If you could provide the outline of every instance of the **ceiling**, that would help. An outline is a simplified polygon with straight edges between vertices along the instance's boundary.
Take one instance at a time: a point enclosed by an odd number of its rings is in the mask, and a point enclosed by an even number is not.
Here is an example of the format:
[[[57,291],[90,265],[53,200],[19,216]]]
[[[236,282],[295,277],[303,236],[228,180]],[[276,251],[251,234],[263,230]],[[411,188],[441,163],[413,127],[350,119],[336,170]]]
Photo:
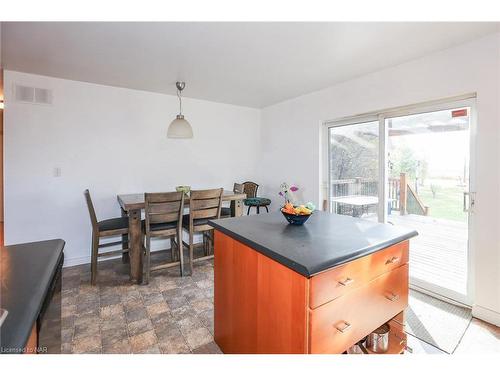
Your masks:
[[[76,23],[3,22],[2,27],[2,56],[4,68],[19,71],[114,86],[171,94],[175,94],[175,80],[187,81],[184,96],[259,108],[327,87],[339,82],[395,65],[498,31],[498,23],[209,23],[181,23],[177,22],[143,23],[80,22]]]

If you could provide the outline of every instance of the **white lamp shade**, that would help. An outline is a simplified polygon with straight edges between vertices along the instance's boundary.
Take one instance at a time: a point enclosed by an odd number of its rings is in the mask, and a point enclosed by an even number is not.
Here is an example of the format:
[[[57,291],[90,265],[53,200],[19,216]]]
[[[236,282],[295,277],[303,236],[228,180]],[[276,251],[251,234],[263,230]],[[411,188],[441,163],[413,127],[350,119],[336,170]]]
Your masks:
[[[167,138],[193,138],[193,133],[192,128],[190,124],[182,115],[178,115],[170,124],[167,132]]]

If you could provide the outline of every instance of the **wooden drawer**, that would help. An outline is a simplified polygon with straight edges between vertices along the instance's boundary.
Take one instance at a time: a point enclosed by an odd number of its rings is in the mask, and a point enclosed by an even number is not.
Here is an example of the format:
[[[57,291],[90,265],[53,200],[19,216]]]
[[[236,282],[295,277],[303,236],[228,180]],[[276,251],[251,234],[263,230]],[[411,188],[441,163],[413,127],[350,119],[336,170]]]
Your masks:
[[[408,241],[404,241],[388,248],[337,267],[312,277],[310,281],[310,293],[309,306],[314,309],[347,293],[366,284],[384,273],[392,270],[404,264],[408,263]]]
[[[341,353],[367,335],[376,328],[388,321],[406,307],[408,303],[408,265],[404,265],[380,276],[368,284],[354,290],[350,293],[334,300],[316,309],[309,311],[309,353]]]

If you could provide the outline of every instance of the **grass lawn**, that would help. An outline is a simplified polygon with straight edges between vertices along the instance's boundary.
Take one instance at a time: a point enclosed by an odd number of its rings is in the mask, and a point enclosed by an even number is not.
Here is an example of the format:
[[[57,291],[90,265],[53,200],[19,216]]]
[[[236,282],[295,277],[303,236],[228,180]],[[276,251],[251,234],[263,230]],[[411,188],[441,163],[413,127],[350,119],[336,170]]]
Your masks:
[[[418,190],[418,194],[424,205],[428,206],[430,210],[430,217],[449,219],[450,220],[466,222],[467,218],[467,213],[463,211],[463,188],[452,186],[440,186],[437,191],[435,199],[434,199],[429,185],[424,186],[419,186]]]

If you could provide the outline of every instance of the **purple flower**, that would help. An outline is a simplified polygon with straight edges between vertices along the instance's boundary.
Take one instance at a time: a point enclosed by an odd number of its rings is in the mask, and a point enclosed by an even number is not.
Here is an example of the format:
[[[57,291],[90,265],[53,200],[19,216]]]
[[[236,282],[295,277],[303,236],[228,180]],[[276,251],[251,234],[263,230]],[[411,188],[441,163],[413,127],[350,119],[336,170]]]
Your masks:
[[[293,185],[290,187],[290,189],[293,193],[294,192],[298,190],[298,187],[297,187]]]
[[[279,194],[281,196],[283,196],[283,192],[280,191]]]

